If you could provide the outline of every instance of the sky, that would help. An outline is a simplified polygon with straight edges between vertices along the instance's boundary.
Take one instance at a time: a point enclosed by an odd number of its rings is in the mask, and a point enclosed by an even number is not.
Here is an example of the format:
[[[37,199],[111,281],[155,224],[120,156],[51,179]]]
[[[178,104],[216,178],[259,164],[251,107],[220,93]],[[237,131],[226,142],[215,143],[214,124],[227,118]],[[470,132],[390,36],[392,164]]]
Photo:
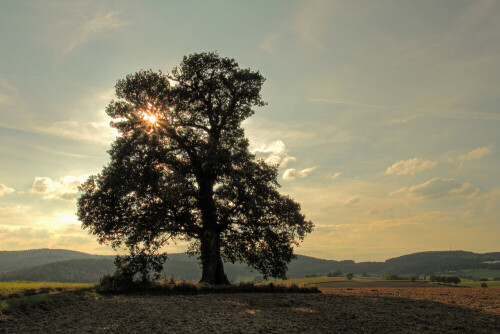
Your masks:
[[[104,110],[114,95],[115,81],[143,69],[169,71],[188,54],[215,50],[223,57],[234,58],[241,67],[259,71],[266,79],[261,95],[268,105],[255,109],[256,113],[243,124],[253,152],[270,163],[280,163],[281,192],[301,203],[303,213],[316,225],[295,253],[335,260],[379,261],[409,253],[432,250],[500,251],[500,19],[500,1],[329,1],[323,0],[241,1],[64,1],[0,1],[0,250],[63,248],[98,254],[114,254],[83,229],[75,216],[78,185],[90,175],[98,173],[110,161],[107,152],[115,136]],[[170,253],[186,250],[183,242],[168,246]]]

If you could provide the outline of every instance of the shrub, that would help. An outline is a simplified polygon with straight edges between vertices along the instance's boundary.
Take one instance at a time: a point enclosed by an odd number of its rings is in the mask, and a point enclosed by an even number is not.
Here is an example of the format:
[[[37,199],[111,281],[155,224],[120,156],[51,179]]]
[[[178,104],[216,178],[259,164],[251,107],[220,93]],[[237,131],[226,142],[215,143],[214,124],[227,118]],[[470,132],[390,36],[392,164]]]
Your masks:
[[[483,288],[487,288],[489,286],[485,283],[481,283],[481,287]]]
[[[402,277],[396,274],[390,273],[383,273],[381,276],[382,279],[387,280],[403,280],[407,278],[403,277]]]
[[[317,274],[310,274],[304,276],[307,278],[316,277],[320,277],[324,276],[320,273],[315,273]]]
[[[342,276],[342,272],[339,270],[333,270],[335,271],[331,271],[327,273],[327,277],[338,277]]]
[[[349,280],[353,280],[352,279],[354,276],[354,274],[350,272],[346,274],[346,278]]]
[[[431,275],[430,280],[433,282],[448,283],[459,284],[461,281],[459,277],[455,276],[447,276]]]

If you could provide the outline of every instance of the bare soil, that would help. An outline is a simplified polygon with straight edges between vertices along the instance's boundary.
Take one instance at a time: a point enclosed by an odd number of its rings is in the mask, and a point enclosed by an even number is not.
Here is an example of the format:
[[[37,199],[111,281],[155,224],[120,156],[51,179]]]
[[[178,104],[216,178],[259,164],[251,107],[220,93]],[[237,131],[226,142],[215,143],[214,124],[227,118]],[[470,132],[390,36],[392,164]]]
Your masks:
[[[12,314],[0,322],[0,333],[186,333],[397,333],[500,333],[499,289],[427,288],[325,288],[322,294],[272,294],[268,293],[250,294],[167,295],[163,296],[143,295],[128,295],[109,296],[96,300],[75,300],[50,306],[43,309],[33,309],[23,313]]]
[[[336,281],[324,283],[320,283],[314,284],[321,288],[349,288],[347,287],[356,288],[378,288],[376,287],[385,288],[441,288],[444,286],[425,282],[397,281],[376,280],[364,281],[351,281],[345,280],[343,281]]]

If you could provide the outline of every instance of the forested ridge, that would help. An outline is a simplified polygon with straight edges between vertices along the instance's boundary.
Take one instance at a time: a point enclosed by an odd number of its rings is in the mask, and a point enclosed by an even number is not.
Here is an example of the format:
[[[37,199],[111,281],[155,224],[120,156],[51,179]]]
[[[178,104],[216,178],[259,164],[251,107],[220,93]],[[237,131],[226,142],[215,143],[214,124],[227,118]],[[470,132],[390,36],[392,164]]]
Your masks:
[[[500,260],[500,252],[480,254],[471,252],[459,251],[430,251],[406,255],[389,259],[384,262],[355,262],[351,260],[335,261],[300,255],[290,263],[288,270],[288,277],[295,278],[317,273],[325,274],[333,270],[340,270],[344,273],[351,272],[358,274],[364,272],[376,275],[385,272],[390,272],[402,274],[430,274],[438,272],[478,268],[500,269],[500,263],[486,263]],[[114,256],[93,255],[74,251],[57,249],[38,249],[22,251],[0,251],[0,281],[17,280],[74,282],[98,282],[103,275],[114,273]],[[191,257],[183,253],[169,254],[162,275],[166,277],[174,277],[177,279],[198,280],[201,270],[196,257]],[[235,281],[255,279],[259,277],[258,272],[249,270],[244,264],[237,264],[226,263],[225,268],[230,280]]]

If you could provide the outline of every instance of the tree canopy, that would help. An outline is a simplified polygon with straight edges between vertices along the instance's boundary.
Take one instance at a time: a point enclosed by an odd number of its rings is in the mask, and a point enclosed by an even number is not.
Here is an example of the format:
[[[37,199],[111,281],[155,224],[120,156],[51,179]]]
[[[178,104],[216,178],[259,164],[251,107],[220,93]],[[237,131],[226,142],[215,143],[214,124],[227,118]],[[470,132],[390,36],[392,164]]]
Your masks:
[[[241,123],[254,113],[253,107],[265,105],[259,93],[265,80],[259,72],[240,68],[234,59],[223,58],[214,52],[186,55],[178,67],[167,73],[142,70],[118,81],[115,87],[117,99],[110,102],[105,112],[113,119],[111,124],[120,132],[109,152],[111,161],[99,174],[91,176],[81,187],[81,195],[78,201],[78,216],[84,228],[98,237],[99,242],[116,247],[127,247],[134,254],[158,256],[163,246],[175,240],[190,241],[189,251],[200,255],[202,270],[201,281],[213,284],[228,284],[222,261],[243,262],[262,273],[264,277],[285,277],[288,263],[294,258],[293,248],[312,230],[313,224],[301,214],[299,204],[278,192],[278,167],[267,164],[250,153]]]

